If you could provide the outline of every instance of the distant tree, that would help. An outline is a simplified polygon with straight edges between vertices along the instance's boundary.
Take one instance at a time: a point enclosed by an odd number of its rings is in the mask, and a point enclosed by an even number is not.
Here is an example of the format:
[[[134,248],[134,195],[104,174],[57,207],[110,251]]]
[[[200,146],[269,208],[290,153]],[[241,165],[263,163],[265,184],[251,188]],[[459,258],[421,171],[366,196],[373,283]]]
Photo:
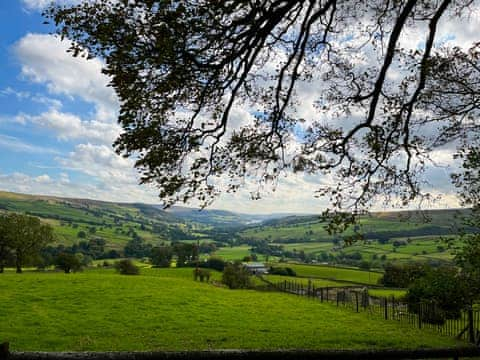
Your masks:
[[[222,258],[218,257],[212,256],[208,258],[205,264],[206,267],[219,271],[223,271],[226,265],[225,261]]]
[[[150,256],[152,265],[159,267],[170,267],[172,258],[173,256],[173,248],[170,246],[157,246],[159,247],[154,247],[152,248]]]
[[[371,266],[371,263],[368,261],[364,261],[366,260],[362,261],[361,261],[359,265],[359,268],[363,270],[370,270]]]
[[[197,259],[198,251],[197,246],[193,244],[187,243],[176,242],[174,243],[173,244],[173,249],[174,253],[177,257],[177,267],[181,267],[185,266],[189,262],[194,260]]]
[[[388,287],[395,287],[406,288],[416,280],[422,277],[428,272],[429,266],[424,264],[418,263],[411,264],[406,264],[402,265],[398,264],[387,264],[385,267],[384,276],[380,279],[380,283]]]
[[[124,253],[126,257],[139,258],[149,257],[153,245],[145,243],[145,240],[136,234],[134,234],[131,240],[128,241],[124,248]]]
[[[61,253],[56,257],[55,262],[55,264],[58,268],[62,270],[67,274],[71,272],[71,271],[76,272],[80,270],[81,270],[82,266],[81,262],[79,258],[79,257],[74,254],[68,253]]]
[[[82,230],[78,232],[77,235],[78,238],[86,238],[86,234],[85,231]]]
[[[251,285],[251,275],[245,267],[239,262],[236,262],[232,264],[227,264],[224,269],[222,276],[222,283],[226,285],[231,289],[236,289],[249,288]]]

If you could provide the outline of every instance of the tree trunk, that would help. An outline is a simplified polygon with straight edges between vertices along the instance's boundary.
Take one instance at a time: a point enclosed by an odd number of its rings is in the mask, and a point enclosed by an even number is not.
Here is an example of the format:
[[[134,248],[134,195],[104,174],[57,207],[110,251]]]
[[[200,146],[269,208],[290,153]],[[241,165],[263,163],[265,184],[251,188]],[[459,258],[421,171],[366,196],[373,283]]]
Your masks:
[[[16,263],[16,273],[22,273],[22,262],[17,256]]]
[[[0,273],[3,273],[4,271],[4,265],[3,261],[0,261]]]

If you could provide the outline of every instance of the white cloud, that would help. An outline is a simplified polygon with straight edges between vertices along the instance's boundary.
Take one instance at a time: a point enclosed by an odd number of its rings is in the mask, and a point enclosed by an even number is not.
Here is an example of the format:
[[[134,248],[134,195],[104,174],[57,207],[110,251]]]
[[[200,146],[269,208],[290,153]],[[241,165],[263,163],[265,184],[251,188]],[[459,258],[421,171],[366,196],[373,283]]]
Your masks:
[[[88,143],[77,145],[73,151],[69,153],[68,157],[64,158],[58,158],[59,163],[66,169],[75,170],[96,178],[105,183],[114,184],[124,184],[136,185],[138,182],[136,177],[136,173],[133,167],[133,160],[124,158],[116,154],[111,147],[103,145],[96,145]]]
[[[107,123],[96,120],[84,121],[78,116],[70,113],[65,113],[61,112],[55,108],[51,108],[50,110],[37,116],[23,115],[17,119],[24,124],[27,121],[36,125],[53,131],[59,140],[68,140],[77,139],[85,141],[92,141],[104,144],[112,144],[120,133],[121,127],[114,123]]]
[[[25,142],[15,137],[0,134],[0,146],[10,151],[37,154],[59,154],[59,151],[51,148],[33,145]]]
[[[55,3],[59,5],[66,5],[77,4],[82,2],[82,0],[21,0],[26,9],[31,10],[42,10],[53,3]]]
[[[51,93],[69,96],[73,98],[77,97],[95,105],[99,120],[112,122],[116,120],[116,115],[119,107],[117,98],[112,88],[107,86],[110,79],[101,73],[102,63],[99,59],[88,60],[80,57],[75,58],[67,52],[70,42],[66,40],[62,42],[58,37],[45,34],[28,34],[17,42],[14,48],[21,65],[22,76],[34,82],[45,84]]]

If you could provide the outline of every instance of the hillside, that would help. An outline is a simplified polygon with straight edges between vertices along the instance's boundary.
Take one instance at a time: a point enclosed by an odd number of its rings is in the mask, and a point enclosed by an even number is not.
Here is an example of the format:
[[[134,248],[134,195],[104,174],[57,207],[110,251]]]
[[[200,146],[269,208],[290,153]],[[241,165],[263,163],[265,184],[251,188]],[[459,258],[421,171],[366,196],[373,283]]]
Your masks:
[[[438,239],[442,237],[456,235],[461,216],[468,215],[468,210],[439,210],[422,212],[381,212],[362,216],[358,230],[363,233],[367,242],[348,247],[343,247],[342,234],[329,235],[319,217],[314,215],[300,216],[275,214],[269,215],[249,215],[220,210],[204,210],[182,207],[174,207],[166,211],[158,206],[138,203],[126,204],[84,199],[76,199],[46,196],[39,196],[0,192],[0,211],[13,211],[37,216],[54,227],[57,243],[67,245],[98,238],[106,240],[106,250],[121,250],[131,238],[140,237],[152,245],[174,241],[215,241],[237,246],[218,249],[215,254],[229,260],[240,260],[254,251],[262,259],[269,255],[302,261],[315,261],[346,264],[357,266],[364,260],[378,267],[387,261],[447,261],[452,258],[452,252]],[[266,242],[278,247],[272,250],[255,244]],[[352,234],[350,229],[346,234]]]
[[[75,199],[45,196],[39,196],[0,192],[0,211],[11,211],[24,213],[38,217],[53,226],[58,243],[68,245],[72,244],[81,240],[100,237],[107,241],[107,248],[114,249],[121,249],[135,234],[154,244],[164,241],[185,240],[206,236],[202,231],[205,226],[186,221],[156,207],[144,204],[126,204],[84,199]]]
[[[201,209],[178,206],[173,206],[165,211],[185,220],[200,223],[207,225],[225,227],[237,227],[262,223],[266,221],[273,221],[276,219],[283,219],[290,214],[276,213],[267,215],[251,214],[245,214],[223,210],[207,209]]]
[[[11,273],[0,276],[0,318],[9,318],[0,328],[0,339],[9,339],[13,351],[119,351],[241,349],[361,349],[401,348],[405,349],[456,346],[464,343],[431,331],[424,331],[408,324],[385,320],[368,312],[357,313],[345,308],[283,293],[248,290],[231,290],[210,284],[192,281],[191,269],[143,269],[140,276],[124,276],[115,274],[111,268],[67,275],[53,272],[27,272],[21,276]]]
[[[378,240],[402,237],[437,236],[454,234],[458,232],[458,227],[461,222],[461,217],[468,215],[468,210],[445,209],[445,210],[408,211],[390,212],[375,212],[361,217],[357,229],[367,239]],[[330,242],[344,235],[329,235],[325,229],[325,222],[321,222],[320,216],[310,215],[308,216],[291,216],[279,219],[268,220],[257,226],[252,226],[242,231],[240,235],[245,239],[264,240],[277,243],[318,242]],[[351,229],[344,234],[349,235],[353,233]]]

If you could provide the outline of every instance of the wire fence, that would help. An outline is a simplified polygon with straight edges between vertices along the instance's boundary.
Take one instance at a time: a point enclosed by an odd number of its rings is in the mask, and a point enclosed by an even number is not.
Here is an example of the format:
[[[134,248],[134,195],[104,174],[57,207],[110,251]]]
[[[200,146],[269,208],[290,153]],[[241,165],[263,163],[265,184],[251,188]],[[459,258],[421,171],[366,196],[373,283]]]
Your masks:
[[[382,317],[386,320],[392,320],[407,323],[420,329],[427,329],[436,331],[444,335],[455,337],[469,342],[480,346],[480,309],[470,309],[455,313],[445,311],[433,302],[427,302],[408,304],[393,297],[381,297],[371,296],[368,292],[368,288],[357,286],[333,287],[315,287],[314,283],[310,281],[306,284],[288,280],[273,283],[263,278],[261,279],[276,290],[310,298],[323,302],[335,303],[339,307],[348,308],[356,312],[365,312]]]

